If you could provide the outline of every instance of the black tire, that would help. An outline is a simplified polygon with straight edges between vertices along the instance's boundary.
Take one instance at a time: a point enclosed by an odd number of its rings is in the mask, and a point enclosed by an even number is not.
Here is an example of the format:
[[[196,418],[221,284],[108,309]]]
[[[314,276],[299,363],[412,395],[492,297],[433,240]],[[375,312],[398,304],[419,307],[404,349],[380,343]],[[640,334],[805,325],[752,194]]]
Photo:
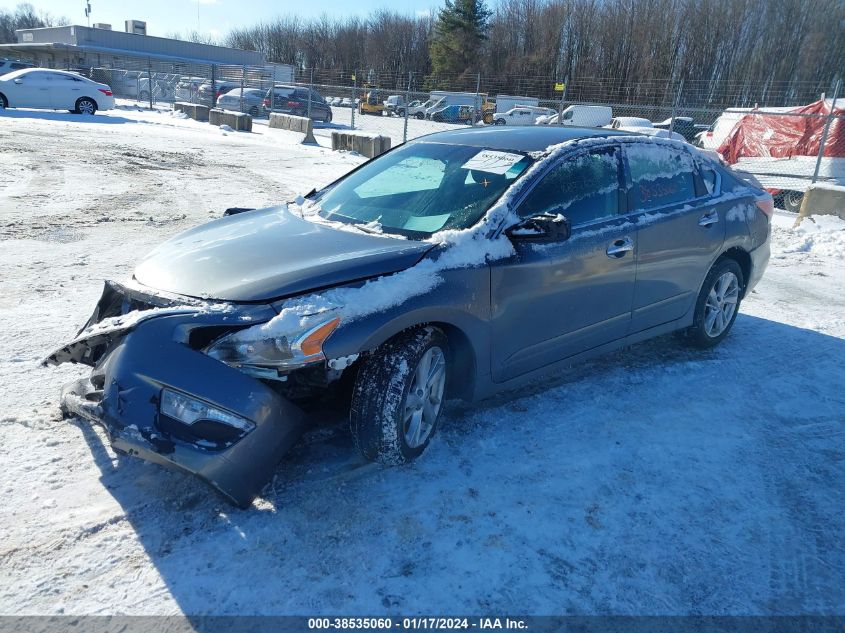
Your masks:
[[[794,191],[786,191],[782,193],[782,199],[785,210],[794,213],[799,213],[804,194],[802,192]]]
[[[440,113],[432,115],[432,120],[436,122],[441,122],[443,121],[443,117]]]
[[[144,90],[139,93],[139,100],[145,102],[149,101],[150,95],[149,91]]]
[[[716,262],[706,277],[696,302],[694,316],[693,325],[682,332],[682,338],[692,346],[704,349],[712,347],[720,343],[729,333],[738,314],[745,287],[745,279],[741,268],[735,260],[728,257],[724,257]],[[708,331],[708,309],[713,310],[708,305],[708,301],[711,291],[716,291],[716,285],[723,276],[730,273],[736,278],[737,290],[735,307],[723,329],[717,332]]]
[[[401,118],[404,118],[405,114],[405,111],[403,110],[396,110],[396,115]]]
[[[503,126],[506,124],[505,123],[504,119],[498,118],[499,119],[495,119],[494,124],[497,126]]]
[[[384,464],[405,464],[417,458],[429,444],[437,429],[447,385],[450,358],[447,338],[441,331],[432,327],[424,327],[403,333],[385,343],[363,361],[354,384],[350,413],[350,429],[357,448],[366,459]],[[407,407],[414,408],[408,401],[409,391],[414,381],[418,366],[430,349],[434,358],[438,349],[442,355],[443,374],[440,399],[430,427],[425,422],[425,435],[419,433],[419,443],[412,445],[406,437],[414,421],[414,413],[406,426],[405,415]],[[420,420],[424,419],[425,402],[431,404],[432,400],[420,396],[418,391]]]
[[[257,106],[252,106],[249,110],[248,114],[252,117],[254,118],[258,118],[259,114],[259,110]]]
[[[425,114],[421,112],[417,112],[414,116],[419,120],[423,120],[425,118]]]
[[[8,101],[5,96],[1,92],[0,95],[0,110],[6,109],[8,106]]]
[[[332,121],[333,116],[331,111],[329,110],[326,115],[324,119],[324,122],[327,123],[331,123]]]
[[[96,114],[97,108],[97,104],[91,99],[87,97],[82,97],[76,101],[75,113],[80,114],[84,113],[92,115]]]

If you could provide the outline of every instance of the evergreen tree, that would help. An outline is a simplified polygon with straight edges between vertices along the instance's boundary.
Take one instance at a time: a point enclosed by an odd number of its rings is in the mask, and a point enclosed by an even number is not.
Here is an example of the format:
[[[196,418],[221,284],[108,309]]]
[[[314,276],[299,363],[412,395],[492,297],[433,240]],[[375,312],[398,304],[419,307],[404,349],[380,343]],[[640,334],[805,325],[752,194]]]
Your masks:
[[[462,74],[468,71],[476,71],[480,68],[483,42],[487,39],[488,21],[491,14],[483,0],[445,0],[445,6],[439,12],[430,47],[430,53],[433,70],[438,74]]]

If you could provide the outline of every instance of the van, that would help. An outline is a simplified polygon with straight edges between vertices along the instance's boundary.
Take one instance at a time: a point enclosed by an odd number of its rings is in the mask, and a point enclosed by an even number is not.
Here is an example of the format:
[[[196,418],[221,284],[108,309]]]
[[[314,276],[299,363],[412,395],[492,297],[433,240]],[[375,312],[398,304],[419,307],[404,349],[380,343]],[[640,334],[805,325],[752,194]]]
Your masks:
[[[563,125],[583,127],[601,127],[609,125],[612,122],[613,116],[611,107],[607,106],[585,105],[572,105],[564,109],[562,115],[562,121]],[[545,124],[556,125],[558,124],[559,115],[555,115],[546,119]]]

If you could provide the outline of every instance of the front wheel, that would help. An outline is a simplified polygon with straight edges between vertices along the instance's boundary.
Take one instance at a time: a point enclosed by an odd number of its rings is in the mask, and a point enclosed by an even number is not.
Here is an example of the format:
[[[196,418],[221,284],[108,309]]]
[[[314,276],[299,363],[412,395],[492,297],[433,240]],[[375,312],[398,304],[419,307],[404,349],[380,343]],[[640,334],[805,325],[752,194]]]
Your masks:
[[[94,115],[96,113],[97,107],[96,103],[92,99],[84,97],[77,100],[75,113]]]
[[[415,114],[415,118],[416,118],[419,120],[423,120],[425,117],[424,113],[420,112],[418,112]]]
[[[364,360],[356,379],[350,412],[350,428],[357,447],[366,459],[386,464],[403,464],[417,458],[427,447],[436,430],[445,394],[449,356],[447,339],[441,331],[432,327],[424,327],[398,336],[384,344]]]
[[[0,110],[5,110],[8,106],[8,102],[6,98],[3,94],[0,94]]]
[[[495,120],[495,125],[500,126],[506,125],[505,124],[505,120],[500,118]]]
[[[713,347],[722,341],[730,331],[738,313],[744,286],[744,274],[735,259],[726,258],[717,262],[707,275],[696,303],[693,324],[683,334],[687,341],[696,347],[703,348]]]

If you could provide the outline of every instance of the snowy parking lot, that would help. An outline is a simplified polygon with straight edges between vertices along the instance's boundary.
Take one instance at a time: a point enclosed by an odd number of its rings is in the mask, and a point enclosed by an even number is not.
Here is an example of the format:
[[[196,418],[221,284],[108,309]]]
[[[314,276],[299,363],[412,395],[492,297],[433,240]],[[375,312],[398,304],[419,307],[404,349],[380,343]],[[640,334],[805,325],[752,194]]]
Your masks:
[[[794,216],[775,214],[770,266],[722,346],[705,352],[684,348],[670,335],[591,362],[523,391],[478,404],[450,403],[437,438],[419,461],[393,469],[367,463],[358,455],[345,426],[323,419],[277,468],[275,477],[249,511],[231,508],[191,477],[113,453],[101,431],[79,420],[62,420],[58,409],[59,389],[86,368],[39,368],[39,360],[74,334],[92,311],[105,279],[125,279],[144,252],[176,232],[218,216],[228,207],[259,207],[277,204],[335,179],[363,159],[326,149],[327,136],[318,132],[321,147],[299,145],[299,135],[258,125],[252,134],[233,133],[159,112],[124,108],[90,117],[18,109],[0,113],[0,491],[0,614],[426,614],[475,613],[578,614],[842,614],[845,605],[845,222],[829,216],[793,229]]]

